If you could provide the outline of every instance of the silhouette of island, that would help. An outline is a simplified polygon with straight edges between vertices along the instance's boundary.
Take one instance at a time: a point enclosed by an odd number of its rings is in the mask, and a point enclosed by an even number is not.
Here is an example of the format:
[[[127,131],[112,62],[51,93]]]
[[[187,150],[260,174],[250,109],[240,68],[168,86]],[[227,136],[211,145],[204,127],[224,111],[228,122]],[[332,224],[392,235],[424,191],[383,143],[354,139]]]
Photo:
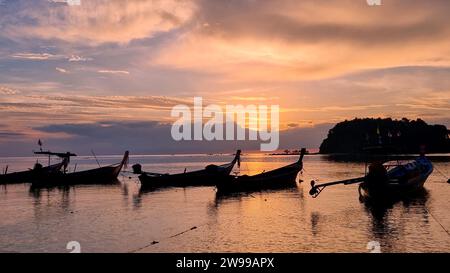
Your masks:
[[[394,120],[390,118],[382,119],[365,118],[363,119],[357,118],[350,121],[344,121],[337,124],[329,130],[327,138],[323,140],[320,149],[320,154],[341,153],[365,153],[369,151],[376,151],[384,153],[399,154],[419,153],[420,149],[424,145],[427,153],[450,153],[450,146],[449,131],[445,125],[429,125],[421,119],[411,120],[404,118],[400,120]]]

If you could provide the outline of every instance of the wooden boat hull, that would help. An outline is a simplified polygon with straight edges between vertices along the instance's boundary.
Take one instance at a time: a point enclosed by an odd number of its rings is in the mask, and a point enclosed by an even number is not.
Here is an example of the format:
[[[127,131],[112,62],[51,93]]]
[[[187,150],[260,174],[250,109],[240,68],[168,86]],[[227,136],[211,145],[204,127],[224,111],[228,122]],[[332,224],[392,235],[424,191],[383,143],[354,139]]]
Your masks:
[[[32,170],[28,170],[30,171],[24,171],[7,174],[0,175],[0,184],[10,184],[25,183],[29,181],[33,178],[34,174],[34,171]]]
[[[95,184],[106,184],[111,183],[117,181],[118,174],[120,173],[119,167],[105,167],[102,168],[91,170],[65,174],[63,173],[51,175],[37,181],[33,182],[33,186],[47,186],[58,185]]]
[[[251,176],[239,176],[235,177],[231,176],[227,180],[219,181],[216,185],[218,193],[223,193],[250,192],[264,190],[277,189],[293,187],[297,186],[297,181],[296,181],[298,174],[303,168],[303,162],[302,162],[305,152],[303,148],[299,159],[297,162],[281,168]]]
[[[146,174],[142,174],[138,177],[141,182],[141,186],[147,188],[175,187],[207,186],[215,186],[218,180],[223,180],[227,178],[231,170],[226,169],[222,171],[211,171],[203,170],[199,171],[176,174],[170,175],[154,176],[150,176]]]
[[[76,185],[99,184],[109,184],[117,182],[118,175],[119,175],[123,167],[128,159],[128,152],[126,152],[123,159],[121,163],[113,165],[90,170],[82,171],[71,173],[58,173],[49,175],[44,178],[37,181],[33,182],[32,187],[44,187],[66,185]]]
[[[64,166],[65,162],[63,162],[38,169],[33,169],[26,171],[17,172],[13,173],[0,175],[0,184],[10,184],[29,183],[46,177],[52,173],[59,173],[62,167]]]
[[[294,167],[292,170],[278,174],[261,174],[253,176],[244,176],[234,177],[232,176],[225,180],[221,183],[216,184],[218,192],[221,193],[249,192],[264,190],[278,189],[294,187],[297,185],[296,179],[302,168]]]
[[[240,160],[240,150],[238,150],[234,159],[230,163],[218,166],[214,165],[208,165],[205,169],[196,171],[174,174],[158,174],[142,173],[139,177],[142,189],[152,189],[168,187],[182,187],[205,186],[215,186],[218,181],[226,180],[237,162]]]
[[[415,179],[410,181],[411,184],[405,185],[392,184],[384,187],[374,188],[368,187],[365,183],[360,184],[359,190],[360,196],[363,200],[377,200],[382,201],[384,200],[389,201],[400,198],[408,196],[423,189],[423,186],[426,181],[426,178],[419,179]]]
[[[430,161],[424,157],[420,157],[412,163],[405,165],[398,166],[387,173],[387,182],[379,181],[372,181],[367,180],[360,184],[359,189],[360,196],[363,200],[388,201],[408,196],[422,190],[425,182],[434,169]]]

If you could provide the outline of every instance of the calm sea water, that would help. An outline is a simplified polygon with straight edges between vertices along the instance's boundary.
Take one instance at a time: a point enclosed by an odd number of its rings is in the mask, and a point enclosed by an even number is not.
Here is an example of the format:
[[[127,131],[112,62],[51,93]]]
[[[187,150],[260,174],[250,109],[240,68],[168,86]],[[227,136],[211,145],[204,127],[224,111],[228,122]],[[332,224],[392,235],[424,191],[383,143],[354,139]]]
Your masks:
[[[214,187],[206,187],[179,189],[173,188],[141,193],[137,177],[128,173],[120,176],[120,184],[103,186],[81,186],[36,190],[30,190],[30,184],[0,186],[0,252],[70,252],[66,248],[68,241],[79,241],[82,252],[368,252],[367,246],[370,241],[378,241],[382,252],[450,252],[450,237],[447,232],[450,228],[450,186],[439,172],[435,171],[425,184],[426,193],[411,200],[397,203],[390,207],[374,209],[360,202],[358,198],[357,185],[341,186],[326,189],[316,200],[309,196],[309,180],[315,179],[321,182],[360,176],[364,173],[364,163],[329,160],[326,156],[312,155],[304,159],[305,170],[298,178],[305,181],[292,189],[222,197],[217,197]],[[206,164],[228,162],[233,157],[229,155],[190,155],[186,156],[132,156],[130,164],[140,162],[147,171],[170,173],[203,168]],[[297,160],[297,156],[270,156],[249,154],[243,156],[241,173],[252,174],[282,166]],[[37,158],[0,158],[0,170],[10,164],[10,171],[30,168]],[[80,157],[72,160],[72,168],[76,165],[78,170],[98,167],[96,161],[89,157]],[[450,161],[436,157],[430,157],[438,170],[450,175]],[[98,157],[103,165],[119,162],[122,156]]]

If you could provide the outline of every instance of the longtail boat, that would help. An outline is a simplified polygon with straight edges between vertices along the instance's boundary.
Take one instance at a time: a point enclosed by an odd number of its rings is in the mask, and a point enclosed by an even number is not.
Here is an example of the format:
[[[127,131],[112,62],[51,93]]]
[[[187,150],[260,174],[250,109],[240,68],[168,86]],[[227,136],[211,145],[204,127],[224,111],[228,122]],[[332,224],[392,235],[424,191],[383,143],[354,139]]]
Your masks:
[[[227,178],[236,164],[240,165],[240,160],[241,150],[237,150],[234,159],[229,163],[221,165],[216,165],[212,164],[207,166],[203,169],[194,171],[174,174],[164,174],[147,172],[143,172],[140,164],[133,165],[133,172],[136,174],[140,174],[139,179],[141,183],[141,188],[149,188],[147,189],[166,187],[178,187],[201,186],[215,186],[217,182]]]
[[[117,178],[121,171],[123,167],[127,165],[130,152],[126,151],[121,162],[111,165],[89,170],[74,172],[69,173],[65,171],[60,173],[54,173],[42,179],[33,182],[32,187],[48,186],[70,185],[83,184],[106,184],[110,183],[117,182]]]
[[[291,164],[274,170],[250,176],[245,175],[239,176],[230,176],[228,180],[217,181],[216,186],[219,194],[220,193],[248,192],[272,189],[286,188],[296,186],[296,179],[299,173],[303,168],[303,159],[307,149],[301,149],[300,156],[297,162]]]
[[[421,154],[418,158],[405,164],[384,164],[381,162],[376,162],[370,165],[367,176],[333,182],[316,185],[314,181],[311,181],[311,187],[310,194],[315,198],[327,187],[342,184],[347,185],[359,183],[359,191],[360,197],[364,200],[373,200],[377,201],[390,200],[407,196],[422,189],[424,184],[429,176],[433,171],[433,165],[425,155]]]
[[[5,173],[0,174],[0,184],[12,184],[25,183],[29,183],[37,179],[44,178],[48,175],[54,173],[59,173],[63,167],[66,164],[63,160],[62,162],[44,167],[40,163],[36,163],[33,169],[31,169],[24,171],[8,173],[6,168]]]
[[[8,168],[6,168],[5,172],[0,175],[0,184],[6,184],[29,183],[38,180],[47,178],[50,175],[58,174],[62,172],[63,167],[66,168],[71,156],[75,156],[77,155],[69,152],[63,153],[55,153],[48,151],[42,151],[42,147],[41,150],[37,152],[34,152],[34,154],[39,155],[48,155],[48,166],[44,167],[40,163],[36,163],[33,169],[29,169],[29,170],[11,173],[7,173]],[[50,162],[51,156],[57,156],[63,160],[59,163],[51,165]],[[42,145],[40,139],[39,141],[39,145]]]

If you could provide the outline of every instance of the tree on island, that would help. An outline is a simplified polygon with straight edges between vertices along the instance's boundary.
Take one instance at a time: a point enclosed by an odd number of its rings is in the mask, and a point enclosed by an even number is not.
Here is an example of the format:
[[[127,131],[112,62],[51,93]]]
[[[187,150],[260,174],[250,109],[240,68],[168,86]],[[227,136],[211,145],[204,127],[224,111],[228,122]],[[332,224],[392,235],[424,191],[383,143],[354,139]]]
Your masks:
[[[411,120],[404,118],[400,120],[394,120],[390,118],[382,119],[365,118],[361,119],[357,118],[353,120],[341,122],[335,125],[329,132],[327,137],[322,143],[320,147],[320,153],[362,153],[374,148],[382,148],[391,153],[418,153],[422,145],[425,145],[427,153],[450,153],[450,147],[449,130],[443,125],[429,125],[421,119]]]

